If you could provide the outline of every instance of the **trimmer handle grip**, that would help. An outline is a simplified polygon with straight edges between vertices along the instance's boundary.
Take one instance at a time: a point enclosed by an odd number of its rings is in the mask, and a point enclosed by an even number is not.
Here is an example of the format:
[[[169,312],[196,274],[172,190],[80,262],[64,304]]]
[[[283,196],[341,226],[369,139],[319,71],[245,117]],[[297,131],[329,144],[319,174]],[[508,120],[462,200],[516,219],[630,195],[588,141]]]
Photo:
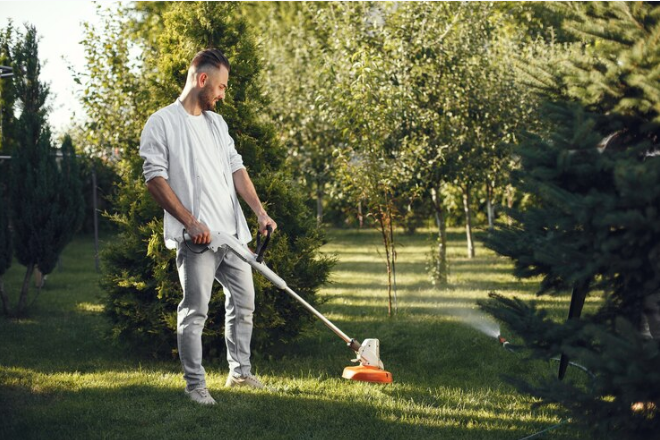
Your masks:
[[[264,254],[269,242],[271,234],[273,230],[271,225],[267,225],[266,229],[267,233],[263,243],[261,243],[261,237],[262,235],[258,230],[257,235],[257,244],[256,253],[257,255],[256,260],[258,263],[262,263],[264,258]]]

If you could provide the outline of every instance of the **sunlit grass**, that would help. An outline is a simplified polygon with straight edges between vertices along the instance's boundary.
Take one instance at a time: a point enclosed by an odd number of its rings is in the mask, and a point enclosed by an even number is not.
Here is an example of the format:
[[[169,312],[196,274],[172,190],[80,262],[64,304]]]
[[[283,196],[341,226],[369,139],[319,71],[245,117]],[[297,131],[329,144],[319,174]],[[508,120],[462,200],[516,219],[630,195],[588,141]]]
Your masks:
[[[503,374],[531,379],[555,374],[557,364],[551,361],[526,362],[523,354],[504,351],[487,330],[500,327],[491,319],[480,314],[475,304],[491,291],[536,300],[559,320],[567,311],[567,296],[535,298],[538,280],[518,280],[510,275],[511,263],[479,246],[475,260],[467,259],[459,230],[450,233],[451,271],[448,288],[433,289],[424,268],[431,248],[429,232],[397,237],[399,244],[397,275],[398,315],[388,318],[384,257],[378,254],[379,236],[373,231],[332,231],[324,252],[337,255],[338,263],[329,283],[320,293],[326,300],[320,310],[351,337],[379,337],[384,365],[394,376],[394,383],[388,386],[346,381],[340,375],[353,356],[343,342],[319,323],[314,331],[293,344],[254,355],[255,371],[267,385],[266,391],[224,389],[226,364],[222,359],[205,362],[208,386],[219,404],[213,408],[198,407],[185,398],[178,359],[154,360],[121,349],[108,340],[109,325],[102,314],[101,295],[92,259],[93,246],[89,237],[81,237],[68,247],[62,259],[62,270],[54,272],[29,316],[18,322],[0,318],[0,413],[0,439],[186,438],[289,439],[398,439],[421,438],[471,439],[519,439],[561,422],[562,414],[557,407],[533,408],[534,399],[520,394],[503,380]],[[15,264],[3,280],[13,294],[21,282],[23,268]],[[544,438],[574,439],[582,436],[568,423]],[[583,384],[582,373],[569,370],[569,379]]]
[[[83,312],[94,313],[102,313],[105,307],[101,304],[87,303],[89,302],[83,302],[78,304],[77,305],[77,309]]]

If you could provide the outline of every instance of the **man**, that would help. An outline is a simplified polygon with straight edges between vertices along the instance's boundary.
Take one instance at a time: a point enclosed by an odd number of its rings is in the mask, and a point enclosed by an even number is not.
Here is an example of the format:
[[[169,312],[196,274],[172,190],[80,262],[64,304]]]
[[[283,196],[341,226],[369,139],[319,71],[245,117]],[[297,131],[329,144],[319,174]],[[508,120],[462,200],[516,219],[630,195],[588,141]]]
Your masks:
[[[184,89],[176,102],[154,113],[147,122],[141,135],[140,154],[144,161],[143,171],[149,192],[164,210],[164,236],[167,248],[176,249],[176,262],[184,296],[178,307],[177,328],[177,343],[186,383],[186,394],[197,403],[211,405],[216,403],[207,390],[202,362],[202,334],[207,315],[214,277],[222,284],[226,298],[225,340],[230,371],[225,386],[245,386],[263,388],[261,382],[251,374],[250,351],[254,305],[254,289],[250,266],[231,252],[197,252],[183,240],[184,231],[190,235],[194,244],[201,245],[210,243],[210,231],[223,231],[233,235],[246,245],[252,238],[237,198],[237,192],[257,215],[260,234],[270,225],[275,231],[277,225],[268,215],[262,205],[223,118],[213,111],[218,100],[224,99],[228,84],[230,63],[219,49],[207,49],[196,54],[191,63]]]

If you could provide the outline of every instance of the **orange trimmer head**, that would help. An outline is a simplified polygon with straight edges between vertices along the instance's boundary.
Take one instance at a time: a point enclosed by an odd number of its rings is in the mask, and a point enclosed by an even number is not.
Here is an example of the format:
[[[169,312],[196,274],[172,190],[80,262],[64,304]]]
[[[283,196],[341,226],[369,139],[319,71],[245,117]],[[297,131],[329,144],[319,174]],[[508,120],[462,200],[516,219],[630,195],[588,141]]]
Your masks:
[[[379,383],[392,383],[392,373],[377,367],[360,365],[358,366],[350,366],[345,368],[342,375],[343,378],[352,380]]]
[[[384,365],[380,359],[379,346],[379,339],[365,339],[361,345],[355,340],[351,340],[349,346],[355,350],[357,357],[353,362],[360,362],[359,366],[346,367],[343,372],[342,377],[351,380],[380,383],[392,383],[392,374],[384,369]]]

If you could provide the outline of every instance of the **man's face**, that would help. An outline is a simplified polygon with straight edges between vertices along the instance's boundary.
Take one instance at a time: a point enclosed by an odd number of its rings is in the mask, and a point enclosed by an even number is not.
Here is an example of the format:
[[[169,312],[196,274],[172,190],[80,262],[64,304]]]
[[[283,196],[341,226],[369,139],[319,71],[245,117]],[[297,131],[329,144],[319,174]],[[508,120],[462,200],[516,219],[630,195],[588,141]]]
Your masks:
[[[226,67],[222,66],[218,69],[209,69],[203,72],[200,76],[204,83],[199,98],[200,105],[203,111],[210,111],[214,110],[218,100],[224,100],[228,84],[228,71]],[[201,76],[206,75],[205,79]]]

